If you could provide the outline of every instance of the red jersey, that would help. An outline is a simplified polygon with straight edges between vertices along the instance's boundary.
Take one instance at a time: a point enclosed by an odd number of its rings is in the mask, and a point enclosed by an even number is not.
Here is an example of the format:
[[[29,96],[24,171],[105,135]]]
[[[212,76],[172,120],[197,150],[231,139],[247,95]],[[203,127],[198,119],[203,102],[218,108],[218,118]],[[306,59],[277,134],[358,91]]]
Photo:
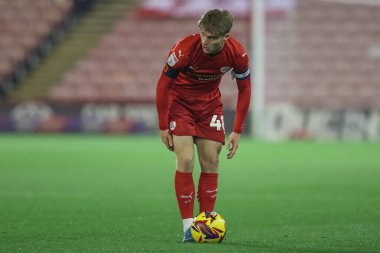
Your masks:
[[[248,56],[243,46],[233,38],[229,37],[225,43],[221,52],[213,56],[206,55],[203,51],[199,34],[193,34],[177,42],[170,51],[168,58],[157,88],[157,106],[161,131],[167,129],[168,97],[162,94],[170,91],[171,99],[179,99],[186,102],[187,105],[195,110],[201,110],[215,104],[221,104],[221,95],[219,90],[219,86],[222,76],[231,69],[233,76],[237,79],[239,91],[238,105],[239,110],[239,102],[243,105],[240,111],[243,110],[242,114],[237,122],[235,117],[235,122],[234,131],[239,133],[242,131],[244,119],[248,110],[250,98],[250,77]],[[239,113],[237,109],[237,117]]]

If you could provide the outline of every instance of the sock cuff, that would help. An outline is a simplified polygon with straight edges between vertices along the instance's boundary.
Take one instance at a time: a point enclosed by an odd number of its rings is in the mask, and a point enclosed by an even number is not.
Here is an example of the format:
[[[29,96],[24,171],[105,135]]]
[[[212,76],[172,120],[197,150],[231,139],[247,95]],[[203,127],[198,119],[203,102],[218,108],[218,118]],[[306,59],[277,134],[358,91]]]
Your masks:
[[[176,174],[184,176],[190,176],[191,175],[192,177],[192,172],[182,172],[178,170],[176,170]]]
[[[176,181],[181,182],[188,182],[193,181],[192,172],[188,173],[181,172],[177,170],[176,169],[175,177]]]
[[[220,174],[216,173],[207,173],[201,172],[200,177],[204,178],[205,179],[211,179],[211,180],[219,177],[217,176]]]
[[[203,173],[203,171],[200,175],[199,180],[198,189],[201,189],[207,185],[213,187],[213,186],[217,186],[218,182],[218,173]]]

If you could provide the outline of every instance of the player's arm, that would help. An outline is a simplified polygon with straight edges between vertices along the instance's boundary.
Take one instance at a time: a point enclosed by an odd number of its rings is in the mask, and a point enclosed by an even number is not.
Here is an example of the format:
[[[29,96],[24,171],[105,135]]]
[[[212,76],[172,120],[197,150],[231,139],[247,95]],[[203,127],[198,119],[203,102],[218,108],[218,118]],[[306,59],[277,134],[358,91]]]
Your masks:
[[[169,109],[171,101],[170,92],[170,87],[174,84],[177,77],[181,70],[186,66],[188,58],[184,55],[185,50],[182,47],[181,41],[175,44],[171,50],[167,59],[167,61],[163,71],[158,82],[156,90],[156,105],[158,114],[159,126],[162,140],[165,145],[170,151],[174,151],[174,147],[172,135],[173,134],[169,133],[168,126]]]
[[[171,135],[168,130],[168,118],[170,102],[170,88],[174,83],[175,79],[178,75],[178,71],[172,68],[166,64],[166,65],[158,81],[156,89],[156,106],[158,114],[158,118],[160,131],[162,141],[165,145],[170,151],[174,151],[173,139]]]
[[[238,148],[241,134],[243,132],[244,122],[248,112],[250,103],[251,95],[251,84],[249,70],[248,68],[246,71],[240,73],[235,71],[234,76],[235,74],[238,90],[238,96],[235,117],[233,131],[230,135],[226,146],[229,151],[226,158],[230,159],[234,156]]]

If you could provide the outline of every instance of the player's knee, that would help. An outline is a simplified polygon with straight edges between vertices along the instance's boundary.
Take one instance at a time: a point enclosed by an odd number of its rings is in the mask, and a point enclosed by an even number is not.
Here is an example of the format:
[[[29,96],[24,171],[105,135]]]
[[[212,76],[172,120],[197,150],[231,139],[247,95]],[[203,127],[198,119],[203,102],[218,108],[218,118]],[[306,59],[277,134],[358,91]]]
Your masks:
[[[214,156],[206,159],[201,159],[200,162],[201,167],[203,171],[208,172],[215,172],[218,168],[219,162],[219,158],[218,156]]]
[[[183,158],[177,159],[177,169],[184,172],[189,172],[193,171],[194,165],[194,158],[192,157],[185,157]]]

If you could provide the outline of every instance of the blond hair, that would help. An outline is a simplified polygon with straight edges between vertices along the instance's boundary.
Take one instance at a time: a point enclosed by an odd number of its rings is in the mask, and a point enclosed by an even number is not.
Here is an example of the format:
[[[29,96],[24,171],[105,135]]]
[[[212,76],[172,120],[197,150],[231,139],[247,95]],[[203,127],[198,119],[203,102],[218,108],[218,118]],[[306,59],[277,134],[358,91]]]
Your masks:
[[[230,32],[231,29],[233,24],[233,17],[231,13],[226,10],[220,9],[214,9],[208,11],[202,15],[198,22],[199,29],[203,29],[208,32],[217,35],[224,35]]]

